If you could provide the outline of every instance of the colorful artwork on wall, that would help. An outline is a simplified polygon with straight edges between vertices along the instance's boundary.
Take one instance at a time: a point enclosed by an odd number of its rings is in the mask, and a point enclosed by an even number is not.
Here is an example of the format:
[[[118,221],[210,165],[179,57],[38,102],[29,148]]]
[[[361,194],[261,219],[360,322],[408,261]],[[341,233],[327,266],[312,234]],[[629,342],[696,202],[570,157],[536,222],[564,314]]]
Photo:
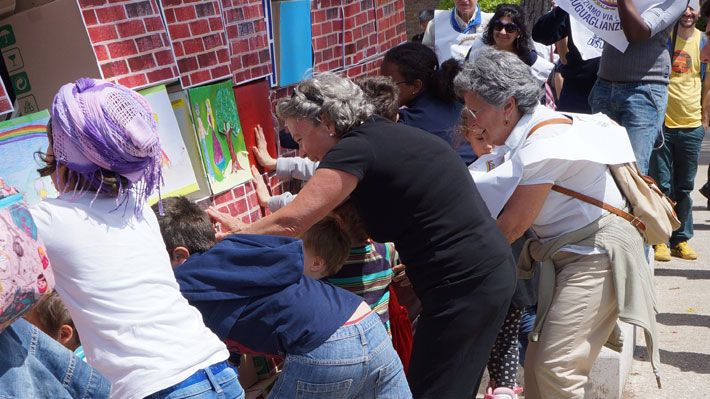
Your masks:
[[[161,145],[162,155],[162,173],[164,185],[160,186],[160,193],[163,197],[184,195],[194,192],[199,189],[185,144],[180,133],[180,129],[176,120],[171,103],[164,84],[140,91],[150,105],[158,126],[158,133]],[[150,204],[158,200],[158,191],[156,190],[149,199]]]
[[[177,123],[187,152],[191,161],[194,176],[195,176],[199,187],[198,191],[186,195],[190,200],[197,201],[209,197],[211,194],[209,185],[206,178],[206,174],[200,154],[200,148],[198,144],[195,128],[193,123],[187,90],[181,90],[168,94]]]
[[[269,84],[267,80],[262,79],[234,87],[234,92],[237,103],[241,125],[243,130],[245,143],[249,151],[249,160],[250,164],[257,166],[260,172],[264,172],[263,168],[256,162],[250,149],[256,145],[255,133],[254,128],[258,125],[262,127],[267,143],[267,148],[270,154],[273,158],[277,158],[276,137],[274,126],[275,118],[271,111],[271,105],[269,97]]]
[[[230,189],[251,179],[251,173],[249,169],[248,156],[240,123],[231,81],[224,81],[219,83],[188,89],[189,97],[201,155],[207,174],[208,181],[212,192],[216,194]]]
[[[47,126],[50,116],[48,111],[44,110],[40,112],[5,121],[0,123],[0,174],[8,185],[13,186],[24,194],[29,204],[36,203],[47,197],[56,197],[57,193],[49,177],[40,177],[37,168],[45,165],[34,156],[37,151],[46,152],[49,142],[47,136]]]

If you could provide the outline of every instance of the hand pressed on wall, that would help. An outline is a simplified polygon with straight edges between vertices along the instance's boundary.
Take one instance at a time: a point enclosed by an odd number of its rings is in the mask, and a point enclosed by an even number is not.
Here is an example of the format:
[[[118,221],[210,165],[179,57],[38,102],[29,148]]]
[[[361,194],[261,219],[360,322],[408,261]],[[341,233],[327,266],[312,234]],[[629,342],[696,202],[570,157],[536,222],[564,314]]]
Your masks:
[[[254,128],[256,143],[257,145],[252,147],[252,152],[257,162],[262,166],[266,168],[275,169],[276,167],[276,160],[269,153],[267,148],[267,144],[262,127],[258,125]]]

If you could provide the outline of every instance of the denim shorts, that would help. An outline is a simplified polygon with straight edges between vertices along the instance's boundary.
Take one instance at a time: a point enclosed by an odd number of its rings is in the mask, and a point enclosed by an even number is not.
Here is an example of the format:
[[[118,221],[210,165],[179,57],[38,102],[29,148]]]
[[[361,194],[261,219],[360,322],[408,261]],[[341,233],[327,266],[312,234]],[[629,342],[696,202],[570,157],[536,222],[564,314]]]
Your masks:
[[[303,355],[286,355],[283,369],[270,394],[268,399],[295,398],[301,399],[380,398],[404,399],[412,397],[406,380],[401,362],[381,321],[376,313],[371,313],[355,324],[342,326],[317,348]]]
[[[244,391],[239,383],[237,370],[224,361],[197,371],[191,376],[179,383],[146,397],[146,399],[181,399],[185,398],[194,399],[243,399],[245,395]]]

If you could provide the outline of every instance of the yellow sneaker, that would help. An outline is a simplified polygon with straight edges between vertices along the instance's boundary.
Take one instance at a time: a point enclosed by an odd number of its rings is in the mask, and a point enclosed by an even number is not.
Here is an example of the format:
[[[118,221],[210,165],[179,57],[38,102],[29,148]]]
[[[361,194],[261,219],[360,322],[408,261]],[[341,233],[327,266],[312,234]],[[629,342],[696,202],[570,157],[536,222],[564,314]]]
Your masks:
[[[659,244],[654,246],[654,260],[662,262],[666,262],[671,260],[671,254],[670,254],[668,246],[665,244]]]
[[[676,244],[671,250],[671,254],[674,256],[679,257],[683,259],[690,260],[694,260],[698,258],[697,254],[691,249],[686,241]]]

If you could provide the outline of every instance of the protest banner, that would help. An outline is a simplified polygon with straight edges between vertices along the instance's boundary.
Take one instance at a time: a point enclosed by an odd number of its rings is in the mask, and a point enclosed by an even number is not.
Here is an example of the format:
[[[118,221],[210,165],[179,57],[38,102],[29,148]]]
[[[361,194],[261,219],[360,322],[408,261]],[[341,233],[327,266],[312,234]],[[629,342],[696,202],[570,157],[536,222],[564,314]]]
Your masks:
[[[587,28],[606,42],[624,53],[629,43],[622,29],[618,8],[618,2],[615,0],[556,0],[557,5],[567,12],[573,19],[580,22]],[[640,14],[652,7],[664,2],[657,0],[634,0],[633,2]]]

